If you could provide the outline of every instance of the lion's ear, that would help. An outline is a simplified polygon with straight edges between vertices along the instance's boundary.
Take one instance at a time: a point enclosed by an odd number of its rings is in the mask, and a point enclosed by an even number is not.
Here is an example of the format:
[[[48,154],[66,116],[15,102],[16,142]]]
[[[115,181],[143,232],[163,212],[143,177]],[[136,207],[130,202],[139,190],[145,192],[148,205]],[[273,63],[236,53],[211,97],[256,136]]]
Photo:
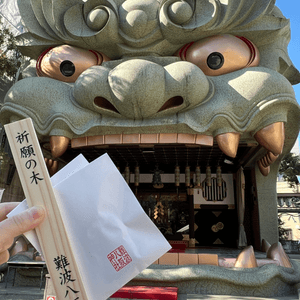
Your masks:
[[[279,57],[279,64],[280,68],[278,72],[284,76],[289,80],[292,85],[296,85],[296,84],[300,83],[300,73],[293,64],[289,65],[287,63],[283,58]]]

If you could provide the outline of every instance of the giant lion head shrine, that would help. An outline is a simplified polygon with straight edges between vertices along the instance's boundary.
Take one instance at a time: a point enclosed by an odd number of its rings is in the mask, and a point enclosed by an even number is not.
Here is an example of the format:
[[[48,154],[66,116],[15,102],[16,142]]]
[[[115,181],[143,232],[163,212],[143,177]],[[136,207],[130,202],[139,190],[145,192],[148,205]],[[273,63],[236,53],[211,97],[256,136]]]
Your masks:
[[[46,159],[47,166],[51,175],[81,152],[90,161],[105,153],[111,157],[147,214],[174,248],[133,279],[128,285],[177,286],[180,293],[217,294],[272,297],[294,294],[300,281],[300,265],[288,258],[278,240],[276,181],[280,161],[285,154],[289,153],[299,133],[300,111],[292,85],[300,83],[300,75],[290,59],[287,50],[290,39],[290,23],[271,0],[185,0],[19,0],[18,4],[26,32],[18,36],[18,46],[23,55],[30,58],[22,70],[19,79],[6,94],[0,113],[1,125],[31,117]],[[226,257],[228,249],[237,251],[235,257]]]

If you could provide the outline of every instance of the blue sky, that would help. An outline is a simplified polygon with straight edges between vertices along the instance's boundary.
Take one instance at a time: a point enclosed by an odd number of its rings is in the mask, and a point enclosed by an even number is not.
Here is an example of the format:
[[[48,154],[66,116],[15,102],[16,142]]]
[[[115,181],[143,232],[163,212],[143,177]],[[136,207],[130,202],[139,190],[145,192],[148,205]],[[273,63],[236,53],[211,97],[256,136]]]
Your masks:
[[[289,54],[292,61],[296,68],[300,71],[300,0],[276,0],[276,4],[280,9],[286,18],[290,19],[291,27],[291,40],[288,49]],[[293,86],[294,90],[295,90],[296,98],[300,105],[300,84],[298,84]],[[298,137],[299,141],[300,139],[299,135]]]
[[[289,45],[288,50],[290,57],[297,69],[300,70],[300,0],[276,0],[276,4],[280,9],[286,18],[290,19],[291,25],[291,41]],[[300,105],[300,84],[298,84],[293,86],[296,94],[296,99]]]

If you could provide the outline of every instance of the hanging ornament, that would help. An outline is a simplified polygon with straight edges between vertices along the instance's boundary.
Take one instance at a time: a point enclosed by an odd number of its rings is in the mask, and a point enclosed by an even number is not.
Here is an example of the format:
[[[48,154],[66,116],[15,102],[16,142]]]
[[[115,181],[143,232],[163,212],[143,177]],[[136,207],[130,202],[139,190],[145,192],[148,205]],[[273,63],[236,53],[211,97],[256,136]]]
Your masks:
[[[206,169],[206,184],[209,188],[211,185],[211,170],[210,166],[207,166]]]
[[[180,168],[181,167],[177,166],[175,168],[175,186],[178,187],[180,186]]]
[[[155,170],[153,172],[153,176],[152,183],[154,188],[160,189],[164,187],[164,183],[163,185],[161,178],[161,173],[162,171],[160,170],[158,165],[156,165]]]
[[[139,186],[139,174],[140,176],[139,166],[136,166],[135,169],[135,178],[134,176],[135,180],[134,178],[134,184],[136,187]]]
[[[218,165],[216,173],[217,181],[217,186],[221,187],[222,185],[222,180],[221,167],[219,166]]]
[[[125,169],[124,174],[124,178],[127,183],[128,185],[130,181],[130,170],[129,166],[126,166]]]
[[[154,218],[157,222],[161,222],[164,217],[164,207],[161,201],[158,201],[155,207],[154,208]]]
[[[196,166],[195,171],[195,177],[196,175],[195,182],[195,187],[197,188],[201,188],[201,177],[200,166]]]
[[[190,177],[191,179],[190,174],[190,167],[188,166],[186,166],[185,171],[185,183],[186,187],[189,187],[190,185]]]

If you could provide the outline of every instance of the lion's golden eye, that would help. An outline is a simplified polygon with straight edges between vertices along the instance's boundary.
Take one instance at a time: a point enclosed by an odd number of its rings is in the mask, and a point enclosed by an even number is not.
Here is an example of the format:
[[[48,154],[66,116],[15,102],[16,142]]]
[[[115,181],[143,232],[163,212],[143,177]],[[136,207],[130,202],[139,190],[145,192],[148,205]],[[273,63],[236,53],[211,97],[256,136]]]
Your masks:
[[[249,40],[243,37],[238,37],[227,34],[222,35],[218,35],[206,38],[196,42],[189,43],[174,54],[178,56],[183,60],[196,64],[207,76],[216,76],[236,71],[248,67],[257,66],[259,63],[259,52],[256,46]]]
[[[41,77],[48,77],[62,81],[67,82],[75,82],[76,80],[82,72],[91,67],[97,65],[101,65],[103,61],[107,61],[110,59],[101,53],[91,50],[87,50],[67,45],[64,45],[48,49],[40,55],[37,61],[36,70],[37,68],[37,75]]]

